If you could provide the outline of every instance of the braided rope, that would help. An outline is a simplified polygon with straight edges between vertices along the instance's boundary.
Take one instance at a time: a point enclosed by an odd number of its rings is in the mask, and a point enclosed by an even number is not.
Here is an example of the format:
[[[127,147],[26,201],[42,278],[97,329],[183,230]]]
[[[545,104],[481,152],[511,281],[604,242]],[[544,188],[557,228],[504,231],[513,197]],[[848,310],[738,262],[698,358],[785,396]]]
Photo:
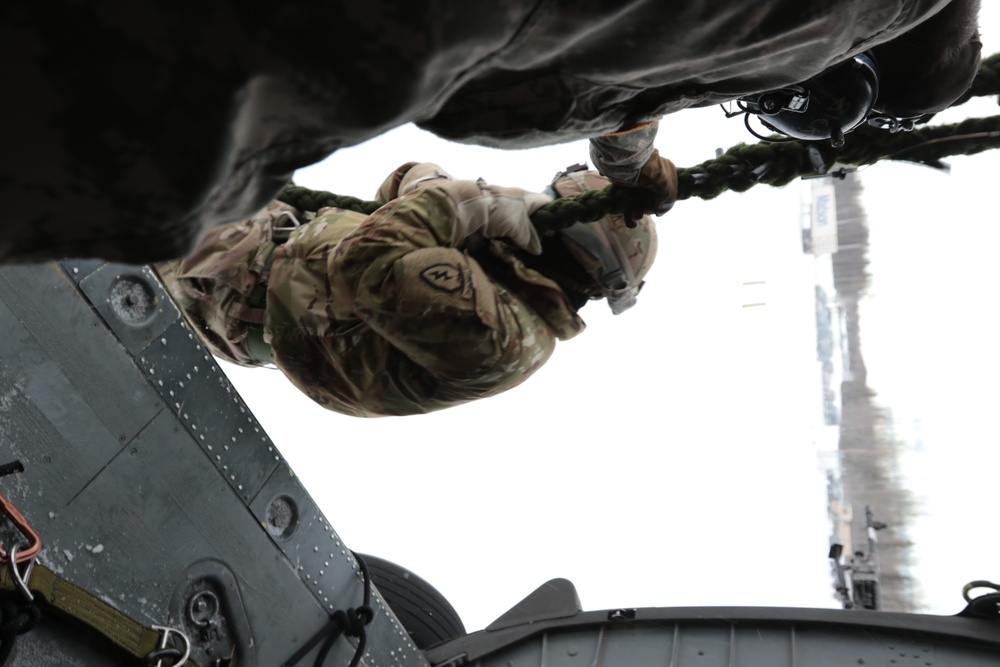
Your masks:
[[[983,59],[976,77],[973,82],[970,90],[957,100],[952,106],[961,105],[973,97],[981,97],[995,95],[1000,95],[1000,52]]]
[[[843,146],[835,148],[828,142],[787,141],[772,143],[737,144],[720,156],[693,167],[678,169],[678,199],[699,198],[712,199],[727,191],[743,192],[758,184],[781,187],[802,176],[826,173],[834,165],[862,166],[888,159],[914,162],[945,169],[942,158],[955,155],[970,155],[1000,147],[1000,115],[937,126],[924,125],[911,132],[894,133],[864,125],[853,131]],[[558,199],[543,206],[532,215],[532,221],[541,233],[562,229],[578,222],[595,221],[607,215],[643,207],[649,196],[645,191],[612,186]],[[378,203],[290,185],[277,196],[279,200],[306,211],[314,211],[327,206],[339,207],[369,215],[380,207]],[[974,96],[1000,94],[1000,53],[983,60],[979,73],[969,93],[954,104],[960,104]]]
[[[355,197],[344,195],[338,195],[330,192],[315,190],[292,184],[288,184],[276,198],[280,201],[295,207],[301,210],[314,212],[326,207],[332,207],[345,209],[369,215],[382,206],[378,202],[361,200]]]
[[[912,132],[893,133],[863,125],[855,131],[841,148],[834,148],[827,142],[797,142],[740,144],[731,148],[723,155],[691,168],[679,170],[679,200],[694,196],[709,200],[728,190],[743,192],[759,182],[779,188],[802,176],[823,173],[835,164],[854,166],[869,165],[885,159],[909,161],[940,168],[944,167],[941,158],[954,155],[970,155],[1000,147],[1000,116],[970,119],[954,124],[922,127]]]

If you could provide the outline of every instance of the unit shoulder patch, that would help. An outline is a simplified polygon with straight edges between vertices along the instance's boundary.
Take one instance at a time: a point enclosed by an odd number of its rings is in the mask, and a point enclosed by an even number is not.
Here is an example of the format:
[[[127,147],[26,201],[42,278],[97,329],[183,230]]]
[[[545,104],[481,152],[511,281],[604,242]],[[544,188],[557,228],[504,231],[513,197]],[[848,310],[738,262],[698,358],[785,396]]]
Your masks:
[[[422,270],[419,275],[423,281],[434,289],[451,294],[462,292],[465,282],[462,268],[455,264],[451,263],[437,263]]]

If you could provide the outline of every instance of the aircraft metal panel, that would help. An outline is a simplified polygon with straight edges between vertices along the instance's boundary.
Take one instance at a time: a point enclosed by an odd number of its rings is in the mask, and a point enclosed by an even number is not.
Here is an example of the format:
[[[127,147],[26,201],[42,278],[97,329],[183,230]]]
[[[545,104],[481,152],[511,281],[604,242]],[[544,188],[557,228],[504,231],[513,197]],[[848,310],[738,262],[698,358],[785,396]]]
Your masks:
[[[107,264],[92,272],[78,284],[80,288],[119,340],[132,355],[136,355],[178,318],[179,312],[163,287],[148,267]]]
[[[138,362],[169,408],[180,420],[211,462],[226,478],[235,492],[248,504],[281,461],[279,453],[216,363],[182,320],[178,319],[138,354]]]
[[[155,393],[132,363],[119,342],[56,264],[4,267],[0,272],[0,297],[14,317],[30,332],[35,345],[59,367],[72,386],[71,391],[81,397],[121,443],[129,442],[163,407]],[[11,349],[8,356],[20,354],[19,350]]]

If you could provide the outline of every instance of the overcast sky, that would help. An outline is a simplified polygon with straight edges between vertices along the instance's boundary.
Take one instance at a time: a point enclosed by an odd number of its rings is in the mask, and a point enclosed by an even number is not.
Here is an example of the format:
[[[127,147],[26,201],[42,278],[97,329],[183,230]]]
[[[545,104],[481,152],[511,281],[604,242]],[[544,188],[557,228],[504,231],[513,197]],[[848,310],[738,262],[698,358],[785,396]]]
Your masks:
[[[794,183],[780,190],[765,187],[708,201],[686,200],[658,221],[661,249],[636,308],[615,318],[602,302],[584,307],[587,332],[558,346],[551,361],[524,385],[498,397],[425,416],[363,420],[326,412],[301,395],[276,371],[223,366],[348,547],[399,562],[440,588],[472,631],[483,627],[548,579],[565,576],[577,585],[585,609],[637,606],[733,605],[834,607],[827,554],[830,530],[821,453],[832,446],[821,426],[820,372],[815,353],[813,287],[822,268],[800,246],[801,211],[807,185]],[[994,320],[998,215],[989,182],[1000,169],[998,155],[953,160],[950,176],[922,167],[879,165],[863,172],[873,243],[874,297],[865,304],[863,327],[871,384],[899,403],[916,430],[906,480],[921,498],[929,518],[917,528],[929,612],[950,614],[961,610],[960,587],[972,578],[1000,578],[995,561],[1000,539],[979,517],[994,501],[986,488],[1000,463],[992,414],[1000,397]],[[392,169],[409,160],[436,162],[456,176],[540,191],[560,168],[587,160],[586,141],[530,151],[499,151],[447,143],[408,125],[297,173],[298,184],[368,198]],[[716,148],[751,140],[738,119],[729,120],[716,108],[677,113],[662,122],[657,147],[681,167],[711,159]],[[1000,49],[990,26],[1000,26],[1000,9],[991,4],[982,14],[987,55]],[[984,102],[976,116],[993,113],[996,106]]]

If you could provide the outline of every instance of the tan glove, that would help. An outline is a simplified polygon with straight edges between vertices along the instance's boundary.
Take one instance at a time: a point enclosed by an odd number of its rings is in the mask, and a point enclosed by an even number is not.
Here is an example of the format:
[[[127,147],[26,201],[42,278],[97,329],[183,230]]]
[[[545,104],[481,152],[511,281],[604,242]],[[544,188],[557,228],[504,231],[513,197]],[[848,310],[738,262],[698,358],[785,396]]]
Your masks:
[[[449,181],[455,180],[450,174],[434,163],[420,163],[415,166],[406,173],[402,178],[399,187],[398,192],[400,196],[407,194],[417,189],[436,185],[440,180]]]
[[[438,165],[431,163],[408,162],[400,166],[389,175],[381,185],[376,195],[376,200],[380,202],[387,202],[397,198],[420,187],[427,187],[433,184],[436,179],[452,180],[451,176]]]
[[[646,190],[650,195],[644,206],[625,212],[626,219],[634,223],[641,219],[644,214],[652,214],[661,215],[669,211],[677,199],[678,187],[678,180],[676,168],[670,160],[659,156],[658,150],[654,149],[634,182],[623,182],[610,179],[613,184],[626,188]]]
[[[481,181],[446,181],[435,186],[446,193],[456,204],[458,211],[452,243],[454,247],[465,247],[469,241],[477,237],[490,238],[503,237],[532,254],[540,254],[542,249],[538,233],[530,219],[530,215],[553,199],[549,195],[531,192],[518,188],[508,188],[489,185]]]

